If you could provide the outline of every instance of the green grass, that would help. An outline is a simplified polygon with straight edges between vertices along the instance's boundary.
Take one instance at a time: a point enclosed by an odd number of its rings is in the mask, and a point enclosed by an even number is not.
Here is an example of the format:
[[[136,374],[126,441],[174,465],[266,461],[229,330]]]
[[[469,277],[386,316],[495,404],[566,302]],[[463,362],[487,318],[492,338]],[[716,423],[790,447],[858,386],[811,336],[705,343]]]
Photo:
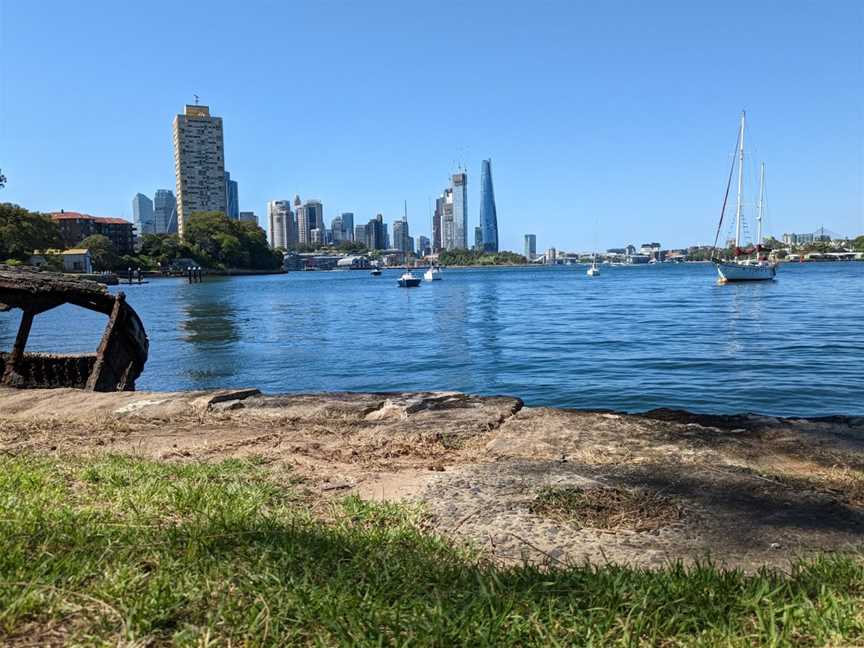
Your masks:
[[[767,571],[751,576],[706,565],[687,568],[677,565],[655,572],[608,566],[574,566],[566,569],[498,568],[423,530],[423,512],[400,505],[373,505],[352,497],[335,504],[326,522],[314,516],[298,482],[257,462],[229,461],[217,464],[168,464],[118,457],[90,459],[53,459],[0,456],[0,645],[26,637],[33,645],[53,640],[79,645],[347,645],[695,645],[712,646],[847,645],[864,643],[864,568],[855,557],[825,557],[796,567],[789,576]]]

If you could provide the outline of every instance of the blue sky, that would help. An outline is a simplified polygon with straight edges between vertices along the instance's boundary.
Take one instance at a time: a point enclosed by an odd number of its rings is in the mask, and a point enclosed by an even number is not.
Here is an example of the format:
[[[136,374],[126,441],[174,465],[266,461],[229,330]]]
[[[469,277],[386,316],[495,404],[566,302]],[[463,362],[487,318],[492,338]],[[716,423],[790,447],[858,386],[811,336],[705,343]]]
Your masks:
[[[38,211],[64,209],[131,218],[131,196],[174,186],[171,121],[196,92],[225,123],[226,167],[239,182],[241,210],[254,210],[263,224],[267,199],[301,197],[322,199],[327,219],[348,210],[361,222],[382,211],[388,221],[399,217],[407,199],[411,234],[430,234],[429,204],[459,162],[469,171],[469,226],[478,224],[480,160],[492,157],[502,247],[521,250],[524,233],[537,233],[539,248],[586,249],[657,240],[670,247],[711,242],[741,108],[748,109],[750,158],[768,163],[768,232],[811,231],[820,225],[843,234],[864,234],[864,1],[699,3],[687,2],[123,2],[27,2],[0,0],[0,165],[9,180],[0,197]]]

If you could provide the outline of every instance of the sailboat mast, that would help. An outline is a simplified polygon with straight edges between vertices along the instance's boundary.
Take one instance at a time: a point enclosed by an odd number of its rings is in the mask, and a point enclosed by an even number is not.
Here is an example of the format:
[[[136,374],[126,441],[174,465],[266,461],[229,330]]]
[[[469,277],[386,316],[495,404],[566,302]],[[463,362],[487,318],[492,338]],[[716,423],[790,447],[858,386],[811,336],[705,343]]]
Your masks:
[[[742,111],[741,118],[739,144],[739,157],[738,180],[736,211],[736,228],[735,243],[736,249],[740,247],[741,221],[742,211],[743,178],[744,152],[745,111]]]
[[[760,168],[760,185],[758,206],[757,213],[757,245],[762,245],[762,225],[763,211],[764,189],[765,163],[762,161]]]

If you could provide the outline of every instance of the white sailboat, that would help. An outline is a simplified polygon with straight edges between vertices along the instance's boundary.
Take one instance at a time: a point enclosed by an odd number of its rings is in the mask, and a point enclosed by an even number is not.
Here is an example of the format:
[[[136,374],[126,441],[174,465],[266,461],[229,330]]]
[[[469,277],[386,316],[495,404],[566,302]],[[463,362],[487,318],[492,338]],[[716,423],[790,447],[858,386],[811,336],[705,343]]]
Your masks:
[[[440,268],[431,266],[424,272],[424,280],[429,282],[433,281],[437,281],[442,279],[441,272]]]
[[[592,263],[586,273],[590,277],[600,276],[600,270],[597,264],[596,255],[596,251],[593,256]]]
[[[736,208],[734,260],[730,261],[714,260],[721,283],[732,282],[773,280],[776,275],[777,264],[769,261],[763,256],[762,241],[762,217],[764,194],[764,177],[765,167],[763,162],[761,167],[760,180],[760,193],[757,211],[758,232],[755,246],[751,249],[741,249],[743,180],[745,123],[746,114],[742,110],[738,142],[738,180]],[[715,239],[715,248],[722,224],[732,176],[731,170],[717,232]],[[750,258],[750,254],[755,254],[755,258]]]

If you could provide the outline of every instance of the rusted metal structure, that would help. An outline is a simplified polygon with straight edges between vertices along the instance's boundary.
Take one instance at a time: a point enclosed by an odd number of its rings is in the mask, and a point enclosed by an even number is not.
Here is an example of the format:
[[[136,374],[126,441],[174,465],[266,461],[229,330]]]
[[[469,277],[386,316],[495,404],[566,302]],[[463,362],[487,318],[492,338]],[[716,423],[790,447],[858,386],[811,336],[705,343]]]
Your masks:
[[[103,286],[93,281],[72,278],[62,274],[20,269],[0,265],[0,312],[17,308],[24,311],[12,350],[8,353],[0,353],[0,385],[24,388],[72,387],[93,391],[133,391],[147,359],[149,343],[142,322],[132,307],[127,304],[123,293],[112,294]],[[75,354],[65,355],[24,352],[35,315],[64,304],[70,304],[105,314],[110,318],[95,354]]]

